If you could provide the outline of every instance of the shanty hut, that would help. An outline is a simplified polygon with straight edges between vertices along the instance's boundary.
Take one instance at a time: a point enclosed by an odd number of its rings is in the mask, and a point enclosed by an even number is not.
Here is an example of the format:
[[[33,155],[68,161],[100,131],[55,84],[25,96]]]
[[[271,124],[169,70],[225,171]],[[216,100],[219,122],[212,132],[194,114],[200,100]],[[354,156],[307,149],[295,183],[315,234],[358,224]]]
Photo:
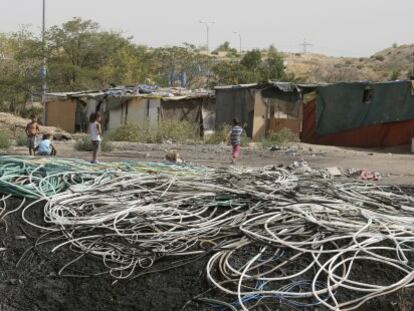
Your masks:
[[[57,127],[62,129],[69,133],[75,133],[75,122],[76,116],[77,104],[76,100],[72,99],[67,96],[70,93],[51,93],[48,94],[46,103],[44,109],[44,119],[43,121],[45,125]]]
[[[191,123],[200,124],[201,135],[206,132],[210,132],[214,131],[215,123],[215,99],[211,92],[198,93],[184,96],[165,97],[161,99],[160,112],[160,120],[167,120],[186,121]]]
[[[218,129],[225,124],[231,124],[233,118],[239,119],[245,129],[248,136],[255,140],[259,140],[265,137],[267,133],[276,132],[286,127],[299,134],[302,129],[302,96],[304,92],[310,92],[317,86],[311,85],[295,85],[290,83],[270,82],[262,84],[252,84],[229,86],[216,87],[216,128]]]
[[[310,143],[330,145],[358,147],[388,147],[409,144],[414,136],[414,92],[413,81],[397,81],[393,82],[377,83],[362,82],[333,84],[324,86],[319,86],[313,96],[304,97],[303,111],[303,128],[301,136],[302,141]]]
[[[127,123],[134,123],[147,122],[154,124],[166,120],[188,121],[198,123],[201,129],[208,130],[214,129],[214,94],[210,91],[193,91],[181,88],[172,88],[164,89],[156,87],[142,85],[134,87],[118,87],[100,91],[93,91],[70,93],[53,93],[49,94],[45,109],[45,120],[47,124],[63,128],[69,132],[86,132],[88,127],[88,118],[91,113],[99,111],[103,117],[103,130],[111,130]]]

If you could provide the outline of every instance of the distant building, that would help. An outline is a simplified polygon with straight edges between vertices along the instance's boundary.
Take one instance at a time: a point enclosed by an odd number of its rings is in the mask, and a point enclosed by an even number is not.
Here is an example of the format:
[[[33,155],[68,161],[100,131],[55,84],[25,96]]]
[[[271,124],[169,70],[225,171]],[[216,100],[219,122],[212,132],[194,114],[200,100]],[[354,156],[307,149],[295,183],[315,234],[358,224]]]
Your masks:
[[[369,147],[386,147],[410,144],[414,133],[414,89],[412,81],[398,81],[394,82],[374,83],[365,82],[340,83],[323,86],[319,86],[313,96],[304,97],[303,106],[303,114],[301,140],[305,142],[319,144],[368,148]]]
[[[193,91],[181,88],[161,88],[150,86],[138,86],[134,87],[118,87],[100,91],[91,91],[64,93],[49,93],[45,109],[45,124],[62,128],[70,133],[79,132],[86,132],[88,128],[88,121],[90,114],[99,111],[103,117],[104,130],[111,130],[128,123],[148,122],[154,124],[164,120],[186,121],[199,124],[201,132],[214,130],[215,109],[214,92],[201,90]]]
[[[414,88],[412,80],[380,83],[356,82],[329,84],[299,84],[272,82],[261,84],[254,84],[216,87],[216,128],[220,128],[224,124],[231,124],[232,119],[236,117],[240,120],[246,131],[248,136],[257,142],[264,138],[269,133],[278,131],[283,128],[287,128],[300,135],[301,141],[309,143],[329,145],[359,147],[385,147],[409,144],[414,136]]]
[[[289,83],[270,82],[261,84],[251,84],[216,87],[216,129],[220,128],[225,124],[231,124],[233,118],[239,119],[249,137],[256,141],[263,139],[268,133],[277,132],[284,128],[287,128],[298,134],[302,131],[302,96],[304,92],[312,92],[316,87],[316,85],[296,85]]]

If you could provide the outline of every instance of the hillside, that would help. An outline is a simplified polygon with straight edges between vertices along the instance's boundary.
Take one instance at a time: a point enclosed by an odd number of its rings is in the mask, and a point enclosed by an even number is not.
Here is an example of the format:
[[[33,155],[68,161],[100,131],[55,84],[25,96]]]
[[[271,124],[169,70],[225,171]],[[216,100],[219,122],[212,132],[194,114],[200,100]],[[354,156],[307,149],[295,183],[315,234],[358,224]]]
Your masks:
[[[368,58],[332,57],[319,54],[284,53],[285,58],[287,65],[287,71],[294,74],[300,81],[307,82],[327,82],[350,81],[362,81],[360,80],[378,81],[406,79],[410,76],[412,65],[412,54],[414,51],[414,45],[402,45],[388,48],[375,54]]]

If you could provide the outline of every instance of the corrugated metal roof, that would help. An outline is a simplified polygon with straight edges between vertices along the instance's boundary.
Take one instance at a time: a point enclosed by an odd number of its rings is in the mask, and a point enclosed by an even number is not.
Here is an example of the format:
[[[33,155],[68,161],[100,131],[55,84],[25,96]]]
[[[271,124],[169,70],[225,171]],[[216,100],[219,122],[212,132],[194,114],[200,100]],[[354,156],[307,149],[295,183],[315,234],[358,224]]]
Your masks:
[[[103,90],[91,90],[79,92],[58,92],[48,93],[47,95],[50,100],[66,98],[87,98],[110,97],[130,97],[153,98],[157,98],[165,100],[176,100],[188,98],[197,98],[210,97],[214,96],[214,91],[201,89],[202,90],[191,90],[183,88],[161,88],[157,86],[143,85],[139,85],[137,86],[119,86]]]
[[[251,88],[259,86],[259,84],[257,83],[252,83],[250,84],[241,84],[235,85],[217,86],[216,85],[215,90],[221,90],[234,89],[238,89]]]

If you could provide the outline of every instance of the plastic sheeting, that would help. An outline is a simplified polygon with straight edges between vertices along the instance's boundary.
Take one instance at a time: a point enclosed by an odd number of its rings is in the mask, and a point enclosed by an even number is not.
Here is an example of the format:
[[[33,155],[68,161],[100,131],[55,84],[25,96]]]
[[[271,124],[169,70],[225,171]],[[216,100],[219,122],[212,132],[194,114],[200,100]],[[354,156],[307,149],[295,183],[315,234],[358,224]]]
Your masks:
[[[334,134],[353,129],[388,123],[403,121],[414,119],[414,98],[412,94],[412,83],[405,81],[395,82],[373,84],[365,83],[343,83],[326,86],[318,88],[318,97],[316,111],[316,133],[321,136]],[[367,92],[371,93],[367,97]]]
[[[216,129],[220,129],[224,124],[231,124],[234,118],[238,119],[244,127],[248,136],[252,138],[253,132],[253,123],[255,99],[256,90],[253,88],[237,88],[233,89],[229,88],[230,89],[216,89]]]
[[[301,135],[301,141],[309,143],[327,145],[368,148],[383,147],[389,147],[409,144],[414,136],[414,119],[410,120],[372,125],[344,131],[336,134],[326,135],[318,135],[316,132],[316,100],[304,104],[303,115],[303,127]]]

